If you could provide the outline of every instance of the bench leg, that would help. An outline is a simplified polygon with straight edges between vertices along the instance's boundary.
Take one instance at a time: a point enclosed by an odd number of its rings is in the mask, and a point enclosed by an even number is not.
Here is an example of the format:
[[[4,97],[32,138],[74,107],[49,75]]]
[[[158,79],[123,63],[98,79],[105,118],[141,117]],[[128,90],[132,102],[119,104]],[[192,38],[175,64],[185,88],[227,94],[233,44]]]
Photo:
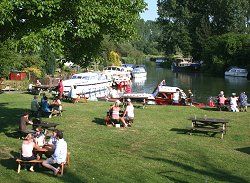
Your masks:
[[[21,169],[21,165],[19,161],[18,163],[18,167],[17,172],[19,174]]]
[[[64,168],[64,163],[61,163],[60,170],[60,175],[63,176]]]

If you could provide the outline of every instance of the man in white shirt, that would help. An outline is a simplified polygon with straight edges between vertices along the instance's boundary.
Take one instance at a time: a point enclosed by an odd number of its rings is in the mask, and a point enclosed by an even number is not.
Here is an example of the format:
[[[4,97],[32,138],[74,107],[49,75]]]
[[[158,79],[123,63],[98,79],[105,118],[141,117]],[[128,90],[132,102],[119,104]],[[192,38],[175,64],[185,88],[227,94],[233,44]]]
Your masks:
[[[67,144],[65,140],[63,138],[63,133],[60,131],[58,131],[56,136],[58,140],[54,153],[51,158],[49,158],[43,161],[42,165],[45,167],[50,169],[54,171],[54,175],[56,176],[60,170],[60,167],[56,168],[51,164],[60,164],[65,162],[66,161],[67,153]]]

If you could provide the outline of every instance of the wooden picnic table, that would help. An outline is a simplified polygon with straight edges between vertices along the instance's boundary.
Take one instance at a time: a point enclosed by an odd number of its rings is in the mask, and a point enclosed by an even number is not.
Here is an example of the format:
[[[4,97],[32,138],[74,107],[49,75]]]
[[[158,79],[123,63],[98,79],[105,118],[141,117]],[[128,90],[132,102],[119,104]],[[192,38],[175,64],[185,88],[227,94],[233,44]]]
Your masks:
[[[190,135],[191,135],[193,131],[204,131],[208,132],[221,133],[221,138],[223,139],[224,134],[226,134],[226,128],[229,121],[228,119],[210,118],[205,118],[207,117],[202,118],[198,118],[194,117],[195,118],[190,118],[188,119],[192,121],[192,125],[190,129]]]
[[[53,128],[54,130],[57,126],[58,125],[60,124],[56,123],[52,123],[44,122],[40,122],[42,123],[34,124],[32,125],[35,127],[42,127],[40,128],[44,129],[44,133],[46,134],[48,129]]]

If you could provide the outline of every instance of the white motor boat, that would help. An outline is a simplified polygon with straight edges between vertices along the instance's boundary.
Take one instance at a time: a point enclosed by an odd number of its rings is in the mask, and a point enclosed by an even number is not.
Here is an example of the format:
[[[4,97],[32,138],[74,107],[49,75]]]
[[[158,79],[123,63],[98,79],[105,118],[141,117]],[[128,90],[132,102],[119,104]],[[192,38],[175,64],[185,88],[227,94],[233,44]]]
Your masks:
[[[129,71],[124,67],[114,66],[110,66],[105,68],[104,67],[103,74],[104,74],[108,77],[107,78],[112,80],[113,81],[113,85],[119,85],[117,86],[126,85],[130,83],[131,75]]]
[[[240,77],[247,77],[248,73],[249,72],[245,69],[240,68],[236,67],[233,67],[231,68],[225,72],[225,76],[229,76]]]
[[[63,81],[64,91],[64,95],[68,96],[69,92],[70,92],[72,87],[76,85],[77,86],[76,89],[78,94],[84,95],[90,99],[96,99],[96,97],[101,97],[107,95],[108,91],[109,92],[108,88],[112,85],[112,81],[111,80],[106,78],[106,76],[101,73],[97,72],[88,72],[84,73],[74,74],[69,80],[65,80]]]
[[[132,76],[135,78],[143,78],[144,76],[144,79],[147,75],[147,73],[144,67],[137,67],[135,68],[134,68],[132,72]]]

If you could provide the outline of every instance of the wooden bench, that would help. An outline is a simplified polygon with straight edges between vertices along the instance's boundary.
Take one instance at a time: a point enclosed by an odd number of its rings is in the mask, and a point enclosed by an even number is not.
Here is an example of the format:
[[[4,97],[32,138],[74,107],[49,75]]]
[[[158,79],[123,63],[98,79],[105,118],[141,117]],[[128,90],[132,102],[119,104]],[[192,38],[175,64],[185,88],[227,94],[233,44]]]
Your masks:
[[[216,128],[202,127],[189,127],[186,129],[190,130],[190,133],[189,133],[191,136],[193,131],[208,132],[221,133],[222,135],[221,139],[222,138],[223,140],[223,136],[225,132],[226,131],[221,128]]]
[[[43,164],[41,163],[45,160],[43,159],[37,160],[33,160],[27,161],[19,159],[16,159],[16,161],[18,164],[17,173],[20,174],[21,167],[21,163],[34,163]],[[59,170],[60,176],[62,176],[64,172],[64,170],[65,165],[68,165],[69,167],[70,163],[70,152],[67,152],[66,161],[60,164],[59,163],[60,168],[60,172]]]
[[[19,175],[21,168],[21,163],[40,163],[40,164],[44,161],[42,159],[38,160],[33,160],[27,161],[19,159],[16,159],[17,164],[18,162],[18,167],[17,172]]]

